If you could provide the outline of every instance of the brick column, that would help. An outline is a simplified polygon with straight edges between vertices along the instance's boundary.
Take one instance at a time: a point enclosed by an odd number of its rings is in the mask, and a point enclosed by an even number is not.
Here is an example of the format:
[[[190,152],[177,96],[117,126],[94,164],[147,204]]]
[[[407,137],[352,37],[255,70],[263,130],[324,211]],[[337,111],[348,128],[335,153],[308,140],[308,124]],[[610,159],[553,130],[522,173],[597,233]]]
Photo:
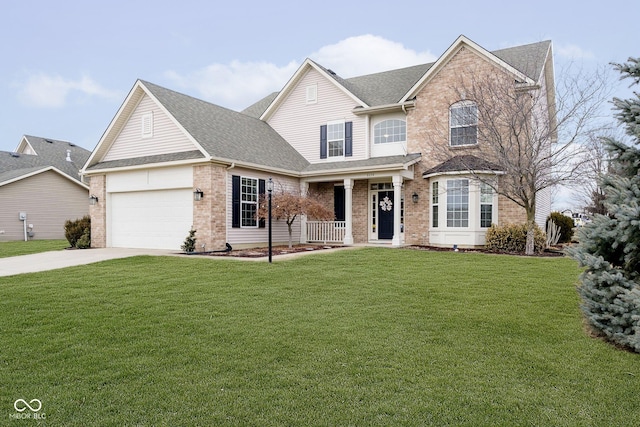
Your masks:
[[[196,231],[196,250],[201,252],[203,243],[206,251],[224,249],[226,241],[226,171],[224,167],[211,164],[194,166],[193,183],[194,189],[199,188],[203,193],[202,199],[198,201],[193,201],[193,227]]]
[[[89,213],[91,218],[91,247],[98,248],[102,248],[106,247],[106,207],[107,203],[106,196],[106,175],[94,175],[90,177],[90,185],[89,195],[94,195],[98,197],[98,202],[94,205],[90,205]],[[87,199],[87,203],[89,203],[89,199]]]

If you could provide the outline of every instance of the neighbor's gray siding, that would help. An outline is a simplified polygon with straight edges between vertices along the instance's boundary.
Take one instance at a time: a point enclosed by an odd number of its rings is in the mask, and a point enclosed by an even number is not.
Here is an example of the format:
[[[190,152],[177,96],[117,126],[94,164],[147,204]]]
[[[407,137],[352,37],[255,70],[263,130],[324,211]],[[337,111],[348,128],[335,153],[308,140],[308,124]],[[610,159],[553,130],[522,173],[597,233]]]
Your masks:
[[[0,187],[0,241],[24,240],[23,222],[19,220],[19,212],[27,212],[27,224],[33,224],[34,239],[64,239],[64,224],[66,220],[79,218],[89,213],[88,196],[89,191],[52,171],[47,171],[4,186]]]

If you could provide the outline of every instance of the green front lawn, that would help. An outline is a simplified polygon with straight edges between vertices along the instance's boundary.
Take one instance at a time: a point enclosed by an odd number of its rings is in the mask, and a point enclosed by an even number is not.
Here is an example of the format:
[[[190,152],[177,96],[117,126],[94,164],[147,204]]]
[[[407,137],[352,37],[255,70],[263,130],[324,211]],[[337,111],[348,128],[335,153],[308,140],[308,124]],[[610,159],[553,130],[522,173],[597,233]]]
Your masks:
[[[42,252],[60,250],[69,247],[69,244],[67,240],[33,240],[29,241],[18,241],[0,242],[0,258],[30,254]]]
[[[573,260],[562,258],[535,258],[447,252],[428,252],[400,249],[369,248],[303,257],[272,264],[231,260],[166,257],[138,257],[15,277],[0,278],[0,425],[28,425],[10,418],[16,399],[39,399],[48,425],[83,426],[92,425],[193,426],[234,425],[347,426],[391,425],[520,426],[640,426],[640,356],[621,351],[585,335],[575,287],[579,270]]]

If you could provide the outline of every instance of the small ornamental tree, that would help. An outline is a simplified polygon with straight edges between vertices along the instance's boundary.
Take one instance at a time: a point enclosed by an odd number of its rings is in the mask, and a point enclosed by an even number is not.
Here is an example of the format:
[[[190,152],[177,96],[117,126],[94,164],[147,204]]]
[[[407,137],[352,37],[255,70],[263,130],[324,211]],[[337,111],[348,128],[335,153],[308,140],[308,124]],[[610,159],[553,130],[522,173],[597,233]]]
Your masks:
[[[311,193],[304,195],[299,193],[280,190],[272,194],[272,218],[276,220],[284,220],[288,226],[289,244],[290,249],[292,246],[292,236],[293,232],[292,227],[296,219],[302,215],[306,215],[311,218],[322,221],[329,221],[335,218],[333,210],[322,203]],[[268,218],[268,194],[261,198],[259,209],[257,214],[259,218]]]
[[[195,236],[196,230],[192,229],[191,229],[183,244],[180,248],[185,252],[190,253],[195,251],[196,240],[197,240]]]
[[[635,98],[624,100],[614,98],[617,119],[623,124],[633,143],[629,145],[613,139],[605,140],[611,155],[610,171],[599,180],[605,196],[604,204],[609,215],[594,215],[593,221],[578,231],[579,244],[567,252],[585,268],[580,278],[579,292],[583,301],[582,309],[593,332],[616,344],[640,353],[640,149],[640,96],[634,92]],[[640,82],[640,59],[631,59],[625,64],[615,66],[624,77],[632,79],[635,85]]]

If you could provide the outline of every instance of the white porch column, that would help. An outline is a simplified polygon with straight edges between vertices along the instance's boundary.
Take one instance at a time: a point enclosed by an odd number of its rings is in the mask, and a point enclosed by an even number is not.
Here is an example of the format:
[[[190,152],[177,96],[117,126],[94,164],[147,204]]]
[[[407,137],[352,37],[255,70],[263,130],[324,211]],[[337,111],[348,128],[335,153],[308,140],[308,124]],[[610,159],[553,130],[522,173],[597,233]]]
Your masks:
[[[393,211],[394,217],[394,229],[392,241],[392,246],[400,246],[402,242],[401,241],[401,193],[402,189],[403,177],[401,176],[397,175],[393,177],[394,199],[394,207]]]
[[[307,243],[307,215],[300,215],[300,243],[302,244]],[[304,181],[300,183],[300,195],[304,197],[308,196],[309,183]]]
[[[345,245],[353,245],[354,241],[353,239],[352,220],[353,215],[352,196],[352,192],[354,183],[353,179],[346,178],[344,179],[345,199],[345,235],[343,243]]]

